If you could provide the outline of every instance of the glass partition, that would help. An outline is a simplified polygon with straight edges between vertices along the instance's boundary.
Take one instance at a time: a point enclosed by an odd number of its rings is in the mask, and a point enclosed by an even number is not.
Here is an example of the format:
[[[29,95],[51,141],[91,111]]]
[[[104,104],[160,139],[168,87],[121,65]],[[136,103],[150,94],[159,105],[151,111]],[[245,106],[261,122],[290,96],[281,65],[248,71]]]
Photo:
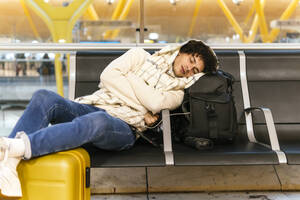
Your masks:
[[[76,43],[80,42],[117,43],[133,43],[137,42],[137,36],[136,29],[140,27],[139,15],[144,13],[145,29],[145,42],[180,42],[192,38],[201,39],[211,43],[235,43],[239,42],[243,43],[278,42],[298,42],[300,25],[299,18],[300,11],[298,0],[262,0],[258,1],[252,0],[152,0],[144,0],[144,12],[140,11],[140,0],[93,0],[80,16],[73,27],[72,36],[72,42]],[[23,1],[15,0],[10,1],[0,1],[0,43],[35,42],[53,42],[52,35],[46,21],[27,4]],[[56,7],[69,7],[73,1],[44,0],[45,5]],[[64,42],[64,38],[60,41]]]
[[[0,52],[0,136],[7,135],[12,129],[31,98],[34,92],[40,89],[47,89],[55,92],[57,91],[56,84],[54,62],[55,53],[27,53],[29,52],[21,53],[6,53]],[[68,96],[68,88],[67,65],[66,60],[67,62],[66,54],[61,54],[60,60],[63,73],[63,89],[66,99]]]
[[[138,0],[125,1],[101,0],[94,0],[90,5],[76,22],[73,29],[72,36],[72,42],[106,42],[129,43],[136,43],[136,30],[139,26],[138,22],[139,2]],[[4,43],[45,42],[52,42],[52,36],[47,23],[35,11],[31,9],[29,5],[18,0],[13,0],[11,1],[0,1],[0,21],[2,22],[0,28],[0,43]],[[68,7],[72,1],[44,0],[44,3],[50,7]],[[63,29],[67,27],[59,27]]]
[[[125,1],[120,0],[116,1],[110,0],[95,0],[92,5],[80,19],[78,20],[73,32],[73,42],[89,42],[112,43],[136,43],[136,30],[139,26],[138,21],[139,4],[139,0],[129,0]],[[94,11],[94,15],[91,14],[91,7]]]
[[[149,31],[145,35],[145,41],[150,43],[155,42],[181,42],[193,38],[200,39],[210,43],[260,43],[265,42],[269,43],[280,42],[298,42],[300,22],[299,19],[300,9],[297,0],[291,0],[287,1],[277,0],[272,1],[268,0],[262,0],[255,6],[255,2],[260,1],[249,0],[159,0],[155,1],[145,1],[145,26]],[[258,5],[261,9],[255,9]],[[257,13],[256,10],[262,11]]]
[[[0,53],[0,105],[6,101],[11,102],[20,101],[25,102],[29,101],[33,92],[41,88],[56,91],[55,70],[54,65],[54,61],[55,53]],[[62,67],[64,84],[65,96],[67,97],[68,92],[67,91],[68,82],[67,73],[67,61],[66,54],[61,54],[60,62]]]

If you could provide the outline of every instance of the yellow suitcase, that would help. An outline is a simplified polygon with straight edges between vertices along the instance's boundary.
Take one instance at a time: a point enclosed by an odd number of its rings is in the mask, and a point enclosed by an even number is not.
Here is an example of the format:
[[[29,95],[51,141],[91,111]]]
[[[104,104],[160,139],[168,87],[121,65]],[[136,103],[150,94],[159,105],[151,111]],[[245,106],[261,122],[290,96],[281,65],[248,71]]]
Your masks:
[[[25,161],[21,161],[17,169],[21,183],[23,196],[20,200],[90,200],[90,161],[89,154],[82,148],[77,148],[77,149],[56,153]]]

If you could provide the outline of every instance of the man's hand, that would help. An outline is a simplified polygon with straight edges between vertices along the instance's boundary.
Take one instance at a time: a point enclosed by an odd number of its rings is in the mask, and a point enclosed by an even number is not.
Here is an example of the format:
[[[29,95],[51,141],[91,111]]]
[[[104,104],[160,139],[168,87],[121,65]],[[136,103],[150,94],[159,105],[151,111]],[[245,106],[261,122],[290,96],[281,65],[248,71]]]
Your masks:
[[[150,112],[149,112],[145,114],[144,117],[145,122],[147,126],[151,126],[152,125],[159,119],[159,115],[158,114],[154,115]]]

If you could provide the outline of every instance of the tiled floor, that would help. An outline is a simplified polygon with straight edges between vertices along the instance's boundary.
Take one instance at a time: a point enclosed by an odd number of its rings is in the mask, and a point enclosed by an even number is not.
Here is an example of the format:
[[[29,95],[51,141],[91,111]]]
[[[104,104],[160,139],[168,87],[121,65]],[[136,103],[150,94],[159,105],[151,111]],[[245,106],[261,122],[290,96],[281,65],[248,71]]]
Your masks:
[[[149,194],[149,200],[206,200],[300,200],[300,192],[227,192],[225,193],[216,192],[212,193],[176,193],[154,194]],[[132,194],[128,195],[92,195],[91,200],[146,200],[147,196],[143,194]]]
[[[1,110],[0,108],[0,136],[7,136],[13,128],[20,116],[22,115],[23,111],[22,109],[15,110],[7,109]]]

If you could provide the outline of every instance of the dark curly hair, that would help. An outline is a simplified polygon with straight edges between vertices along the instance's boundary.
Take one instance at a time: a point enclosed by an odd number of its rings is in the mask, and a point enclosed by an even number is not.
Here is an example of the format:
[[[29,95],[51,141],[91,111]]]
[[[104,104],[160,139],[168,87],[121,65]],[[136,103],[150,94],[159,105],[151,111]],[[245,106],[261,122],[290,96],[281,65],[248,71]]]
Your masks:
[[[204,68],[203,72],[208,73],[216,72],[219,62],[217,57],[212,49],[207,45],[204,42],[195,40],[190,40],[180,48],[179,53],[183,53],[190,54],[198,56],[203,60],[204,64]]]

